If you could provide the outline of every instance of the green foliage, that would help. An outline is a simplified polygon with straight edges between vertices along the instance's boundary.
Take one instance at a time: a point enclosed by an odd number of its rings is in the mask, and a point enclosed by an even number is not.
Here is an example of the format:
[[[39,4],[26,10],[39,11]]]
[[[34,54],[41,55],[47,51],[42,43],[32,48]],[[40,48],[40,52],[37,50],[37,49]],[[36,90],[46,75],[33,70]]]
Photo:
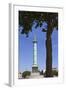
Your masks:
[[[43,75],[44,74],[43,71],[44,70],[40,71],[40,75]]]
[[[58,76],[58,71],[54,70],[52,72],[53,76]]]
[[[31,72],[29,71],[25,71],[22,73],[22,77],[25,78],[26,78],[26,77],[31,75]]]
[[[29,33],[32,29],[31,29],[34,21],[36,21],[37,25],[36,23],[35,29],[36,28],[39,26],[40,26],[40,28],[45,20],[50,27],[48,28],[52,28],[50,29],[52,33],[52,30],[55,26],[56,27],[58,28],[58,13],[44,12],[35,12],[23,11],[19,11],[19,25],[22,26],[23,26],[23,31],[22,29],[21,34],[26,34],[27,37]],[[44,27],[42,31],[45,32]]]
[[[58,76],[58,71],[56,70],[52,70],[52,78],[54,76]],[[44,77],[46,77],[46,72],[45,70]]]

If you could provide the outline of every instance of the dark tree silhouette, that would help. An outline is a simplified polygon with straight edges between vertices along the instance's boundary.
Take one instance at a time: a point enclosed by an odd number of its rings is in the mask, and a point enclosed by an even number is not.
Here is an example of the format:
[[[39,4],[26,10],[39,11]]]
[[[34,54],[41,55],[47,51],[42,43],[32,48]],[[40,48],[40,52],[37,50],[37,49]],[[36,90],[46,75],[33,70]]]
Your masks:
[[[42,32],[46,32],[46,77],[52,77],[52,41],[51,36],[54,29],[55,28],[57,28],[58,31],[58,13],[46,12],[35,12],[23,11],[19,11],[19,25],[22,26],[23,26],[23,28],[21,32],[21,34],[26,34],[27,38],[29,36],[29,32],[32,31],[33,22],[35,21],[37,23],[35,27],[36,29],[39,25],[41,28],[44,21],[46,22],[48,26],[47,27],[47,31],[44,27],[42,30]]]

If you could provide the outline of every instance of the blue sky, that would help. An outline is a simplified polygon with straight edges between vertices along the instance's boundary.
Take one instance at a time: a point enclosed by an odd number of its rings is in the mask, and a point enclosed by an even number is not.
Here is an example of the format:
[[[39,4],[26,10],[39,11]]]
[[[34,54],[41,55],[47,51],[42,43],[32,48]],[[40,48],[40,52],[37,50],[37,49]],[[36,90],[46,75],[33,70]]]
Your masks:
[[[36,35],[38,43],[37,46],[38,44],[38,52],[37,50],[38,54],[38,64],[39,70],[42,70],[46,68],[46,48],[45,43],[46,37],[46,33],[45,33],[41,31],[44,26],[46,29],[47,25],[44,21],[42,28],[41,26],[41,29],[39,26],[36,30],[35,27],[36,23],[35,22],[32,28],[32,32],[29,32],[29,36],[27,39],[25,34],[20,34],[19,32],[19,56],[18,61],[19,65],[18,69],[19,67],[19,72],[22,72],[26,70],[30,70],[31,71],[32,70],[33,58],[33,41],[34,35]],[[58,67],[58,31],[56,30],[54,30],[52,34],[52,61],[53,59],[52,66],[54,67]]]

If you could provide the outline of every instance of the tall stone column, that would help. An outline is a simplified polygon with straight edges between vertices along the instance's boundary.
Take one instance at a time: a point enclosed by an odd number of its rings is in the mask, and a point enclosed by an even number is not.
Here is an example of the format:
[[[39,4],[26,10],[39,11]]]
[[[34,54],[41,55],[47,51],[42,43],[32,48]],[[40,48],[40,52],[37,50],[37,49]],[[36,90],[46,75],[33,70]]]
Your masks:
[[[33,45],[33,61],[32,72],[38,72],[38,68],[37,59],[37,41],[36,36],[34,36]]]

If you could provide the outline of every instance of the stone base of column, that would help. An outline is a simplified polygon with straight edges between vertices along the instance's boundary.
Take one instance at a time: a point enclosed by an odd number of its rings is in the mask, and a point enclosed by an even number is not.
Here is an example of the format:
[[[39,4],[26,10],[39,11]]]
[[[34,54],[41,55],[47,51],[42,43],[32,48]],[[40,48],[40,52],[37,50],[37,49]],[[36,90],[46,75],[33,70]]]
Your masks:
[[[38,72],[38,66],[33,66],[32,69],[33,74],[34,73]]]

